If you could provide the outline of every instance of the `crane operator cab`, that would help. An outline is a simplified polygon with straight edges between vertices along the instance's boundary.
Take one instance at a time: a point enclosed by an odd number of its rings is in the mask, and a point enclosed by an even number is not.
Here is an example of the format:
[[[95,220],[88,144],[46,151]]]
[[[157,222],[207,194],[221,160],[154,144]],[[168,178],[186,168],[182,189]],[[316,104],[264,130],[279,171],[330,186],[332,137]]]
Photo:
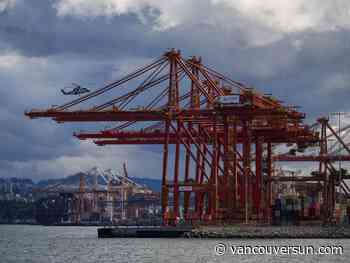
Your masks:
[[[215,99],[214,103],[214,107],[220,108],[231,107],[240,107],[247,106],[247,102],[243,103],[241,101],[240,95],[236,94],[237,95],[232,95],[220,96]]]

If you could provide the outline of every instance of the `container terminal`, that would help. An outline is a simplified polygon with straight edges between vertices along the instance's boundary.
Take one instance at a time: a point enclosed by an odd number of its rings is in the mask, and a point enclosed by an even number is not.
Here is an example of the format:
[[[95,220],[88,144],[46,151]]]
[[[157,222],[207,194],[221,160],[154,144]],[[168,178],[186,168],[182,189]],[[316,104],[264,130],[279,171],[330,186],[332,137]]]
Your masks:
[[[76,226],[127,224],[143,224],[160,225],[160,193],[153,190],[146,186],[136,182],[128,176],[125,162],[123,165],[123,174],[110,169],[106,170],[95,167],[85,173],[81,172],[72,176],[79,177],[79,182],[77,186],[73,181],[68,185],[63,182],[51,184],[45,187],[38,187],[33,189],[35,201],[35,218],[36,222],[43,225]]]
[[[226,76],[204,64],[201,57],[184,58],[179,50],[171,49],[152,62],[119,79],[62,104],[45,109],[33,109],[24,113],[30,119],[49,118],[59,123],[72,122],[78,124],[87,122],[96,124],[108,122],[115,126],[103,130],[74,132],[74,136],[81,140],[92,140],[97,146],[112,145],[158,145],[163,155],[162,161],[159,165],[159,173],[162,181],[161,190],[161,226],[166,227],[238,225],[254,226],[265,225],[301,225],[309,223],[319,226],[329,226],[349,224],[349,205],[350,189],[346,182],[350,177],[345,167],[350,158],[350,146],[345,141],[350,125],[334,127],[328,117],[321,116],[311,123],[305,123],[309,118],[294,105],[288,105],[269,94],[265,94],[255,88]],[[298,173],[298,168],[289,170],[281,168],[283,164],[288,164],[288,168],[313,165],[314,169]]]

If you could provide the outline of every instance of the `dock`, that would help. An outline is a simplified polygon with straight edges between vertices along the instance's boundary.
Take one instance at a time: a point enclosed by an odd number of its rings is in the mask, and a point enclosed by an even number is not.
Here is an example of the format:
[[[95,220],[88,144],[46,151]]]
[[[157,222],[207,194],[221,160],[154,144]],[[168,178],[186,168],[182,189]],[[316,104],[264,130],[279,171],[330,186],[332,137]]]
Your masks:
[[[196,228],[188,227],[160,226],[128,226],[108,227],[98,228],[98,238],[208,238],[221,239],[219,238],[240,239],[278,239],[282,238],[305,239],[312,239],[316,238],[329,239],[350,238],[350,226],[322,226],[316,225],[294,226],[267,226],[245,225],[238,225],[226,227],[211,226]]]

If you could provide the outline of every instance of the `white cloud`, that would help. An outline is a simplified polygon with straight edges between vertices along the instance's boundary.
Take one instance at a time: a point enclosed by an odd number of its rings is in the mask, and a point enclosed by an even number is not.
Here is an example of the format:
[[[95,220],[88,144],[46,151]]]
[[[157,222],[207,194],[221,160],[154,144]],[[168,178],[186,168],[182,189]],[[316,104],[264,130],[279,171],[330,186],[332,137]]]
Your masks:
[[[293,32],[307,29],[324,30],[333,29],[338,26],[342,27],[344,26],[348,27],[350,23],[349,19],[350,15],[350,3],[346,0],[326,0],[322,1],[318,0],[296,0],[292,1],[288,0],[264,0],[266,1],[252,0],[239,1],[231,0],[213,0],[214,3],[223,3],[235,9],[245,16],[255,20],[260,23],[284,32]]]
[[[46,58],[36,57],[29,57],[23,56],[15,52],[5,52],[7,53],[0,54],[0,69],[3,70],[13,70],[16,68],[14,67],[19,67],[27,64],[38,66],[45,66],[46,64],[47,59]]]
[[[59,0],[56,4],[58,15],[64,16],[65,15],[71,15],[80,16],[86,18],[101,16],[111,17],[112,16],[132,13],[138,15],[139,19],[144,22],[146,22],[143,11],[147,8],[147,13],[153,17],[158,13],[157,24],[156,28],[164,29],[178,25],[183,22],[192,12],[191,2],[185,0],[169,1],[147,0],[101,0],[97,1],[93,0]]]
[[[263,1],[257,0],[211,0],[207,1],[183,0],[171,0],[167,1],[149,0],[58,0],[56,7],[59,15],[75,15],[84,17],[107,16],[107,17],[131,13],[137,14],[143,18],[143,12],[146,10],[153,14],[159,12],[156,28],[164,29],[183,24],[192,22],[199,23],[211,23],[218,20],[225,20],[226,23],[221,25],[225,27],[236,20],[233,20],[238,16],[253,22],[258,25],[262,25],[281,32],[293,32],[307,29],[322,30],[326,30],[333,29],[337,27],[350,27],[350,2],[346,0],[296,0],[292,1],[288,0],[267,0]],[[225,13],[222,9],[226,9]]]
[[[0,12],[3,12],[9,9],[9,8],[13,8],[15,5],[17,0],[0,0]]]

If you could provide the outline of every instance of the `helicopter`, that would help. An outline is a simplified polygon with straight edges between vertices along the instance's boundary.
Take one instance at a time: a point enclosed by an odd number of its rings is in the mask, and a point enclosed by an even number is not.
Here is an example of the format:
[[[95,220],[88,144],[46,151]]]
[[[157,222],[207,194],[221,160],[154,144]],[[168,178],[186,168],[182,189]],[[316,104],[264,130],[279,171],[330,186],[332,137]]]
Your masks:
[[[86,88],[84,88],[79,85],[75,83],[72,83],[72,86],[68,87],[66,87],[63,89],[61,89],[62,94],[65,95],[79,95],[85,93],[90,92],[90,90]],[[67,89],[72,89],[69,91],[67,91]]]

